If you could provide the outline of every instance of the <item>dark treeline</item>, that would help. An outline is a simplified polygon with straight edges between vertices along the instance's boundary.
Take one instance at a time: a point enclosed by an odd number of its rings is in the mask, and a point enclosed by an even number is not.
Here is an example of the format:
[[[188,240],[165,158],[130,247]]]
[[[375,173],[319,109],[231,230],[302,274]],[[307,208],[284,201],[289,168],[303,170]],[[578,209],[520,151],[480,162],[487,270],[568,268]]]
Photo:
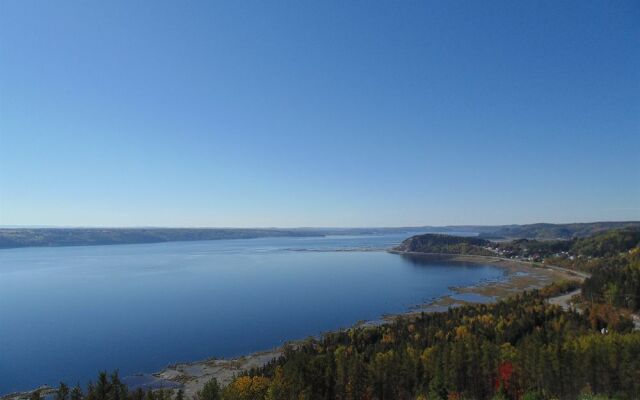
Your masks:
[[[473,255],[481,255],[490,256],[495,254],[484,247],[491,245],[488,240],[475,237],[466,237],[441,234],[423,234],[410,237],[405,240],[398,246],[394,248],[395,251],[406,252],[435,253]]]
[[[582,286],[584,301],[590,303],[599,303],[636,310],[640,310],[640,229],[629,228],[621,230],[613,230],[577,240],[572,244],[570,251],[572,256],[563,258],[559,257],[548,259],[548,263],[590,272],[592,277],[586,279]]]
[[[624,267],[634,260],[626,256],[640,249],[640,228],[626,228],[628,229],[614,230],[601,233],[585,238],[577,239],[567,242],[571,244],[567,250],[566,254],[551,254],[545,259],[545,263],[588,272],[593,272],[606,267]]]
[[[574,399],[586,394],[595,393],[622,399],[635,399],[640,393],[640,332],[630,332],[630,324],[625,324],[617,331],[611,324],[606,335],[599,330],[609,322],[591,320],[588,315],[564,311],[548,304],[538,291],[492,305],[473,305],[452,309],[445,313],[427,314],[400,319],[390,324],[376,327],[355,328],[342,332],[328,334],[319,340],[309,340],[295,347],[288,348],[282,358],[237,379],[221,393],[221,399],[398,399]]]
[[[117,371],[110,374],[106,372],[100,372],[95,382],[89,382],[85,390],[78,385],[72,388],[62,382],[53,396],[53,400],[184,400],[184,394],[181,389],[176,392],[170,389],[150,390],[145,390],[141,389],[131,390],[122,382]],[[31,392],[29,400],[43,400],[43,396],[39,390]]]
[[[628,308],[632,310],[640,310],[640,249],[634,249],[631,253],[610,259],[608,264],[593,270],[590,278],[586,279],[583,285],[583,297],[585,301],[598,302],[612,305],[618,307]]]
[[[576,254],[588,257],[602,257],[615,256],[622,252],[637,248],[640,243],[640,228],[627,228],[629,229],[613,230],[605,232],[585,238],[577,239],[572,247],[572,251]]]

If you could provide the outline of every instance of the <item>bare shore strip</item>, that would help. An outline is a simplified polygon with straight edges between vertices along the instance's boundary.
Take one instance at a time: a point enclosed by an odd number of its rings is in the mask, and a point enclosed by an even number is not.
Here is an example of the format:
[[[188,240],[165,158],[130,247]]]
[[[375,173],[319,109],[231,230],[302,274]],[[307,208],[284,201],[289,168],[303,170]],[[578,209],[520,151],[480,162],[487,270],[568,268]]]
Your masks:
[[[486,282],[466,287],[451,287],[454,294],[435,299],[415,307],[404,313],[383,316],[380,320],[360,322],[353,326],[377,325],[391,322],[397,318],[403,318],[417,313],[446,311],[450,307],[455,307],[475,302],[465,299],[465,295],[481,296],[491,301],[496,301],[525,291],[543,287],[554,282],[565,280],[581,281],[589,275],[567,269],[505,258],[487,256],[400,252],[390,251],[395,254],[441,261],[491,265],[504,269],[507,279]],[[261,367],[282,355],[284,347],[259,352],[233,359],[211,359],[171,365],[159,372],[147,376],[156,387],[161,386],[162,382],[169,382],[181,384],[187,398],[192,398],[209,380],[216,378],[222,387],[226,385],[237,375],[253,368]],[[2,396],[0,400],[19,400],[28,398],[30,391]],[[44,394],[54,393],[54,388],[44,386],[38,389]],[[295,340],[288,344],[295,346]]]

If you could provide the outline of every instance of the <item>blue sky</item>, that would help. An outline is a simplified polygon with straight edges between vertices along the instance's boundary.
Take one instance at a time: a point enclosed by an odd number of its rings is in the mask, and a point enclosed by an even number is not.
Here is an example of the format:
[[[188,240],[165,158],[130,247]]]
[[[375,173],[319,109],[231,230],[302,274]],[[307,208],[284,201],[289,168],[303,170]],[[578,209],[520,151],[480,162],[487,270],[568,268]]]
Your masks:
[[[533,2],[425,1],[381,2],[362,1],[90,2],[3,0],[0,4],[0,224],[120,226],[385,226],[551,222],[640,219],[640,2],[538,1]]]

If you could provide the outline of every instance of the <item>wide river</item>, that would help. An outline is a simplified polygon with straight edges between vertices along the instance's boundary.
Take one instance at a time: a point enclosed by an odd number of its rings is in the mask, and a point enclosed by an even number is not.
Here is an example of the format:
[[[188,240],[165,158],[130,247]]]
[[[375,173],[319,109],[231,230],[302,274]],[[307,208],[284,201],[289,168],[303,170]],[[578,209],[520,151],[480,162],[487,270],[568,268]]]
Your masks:
[[[432,262],[383,252],[410,235],[338,236],[319,238],[273,238],[103,246],[11,249],[0,250],[0,394],[33,388],[42,384],[57,385],[61,380],[73,385],[93,379],[99,370],[119,369],[122,375],[158,371],[171,363],[217,357],[230,357],[275,347],[288,340],[297,339],[348,326],[362,320],[376,320],[386,313],[404,312],[413,306],[451,293],[449,287],[503,279],[504,271],[489,265]],[[381,251],[335,251],[360,249]]]

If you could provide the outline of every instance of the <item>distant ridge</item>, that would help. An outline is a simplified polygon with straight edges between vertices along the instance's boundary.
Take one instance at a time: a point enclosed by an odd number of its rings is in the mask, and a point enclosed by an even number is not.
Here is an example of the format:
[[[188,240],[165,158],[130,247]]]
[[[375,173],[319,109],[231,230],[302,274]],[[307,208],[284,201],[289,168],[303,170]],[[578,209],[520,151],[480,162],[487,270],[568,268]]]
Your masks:
[[[479,236],[488,239],[515,239],[519,238],[536,239],[566,239],[586,237],[596,233],[606,231],[612,229],[618,229],[636,227],[640,227],[640,221],[628,221],[624,222],[602,222],[561,224],[541,223],[521,225],[507,225],[491,227],[476,227]]]
[[[0,229],[0,248],[35,247],[74,246],[130,244],[155,243],[177,241],[188,241],[234,239],[248,239],[266,237],[284,237],[316,236],[320,234],[304,231],[269,229],[193,228],[19,228],[15,229]]]
[[[289,228],[285,229],[275,228],[72,228],[30,227],[0,228],[0,248],[71,246],[104,245],[169,242],[174,241],[218,240],[223,239],[245,239],[267,237],[301,237],[335,235],[344,235],[387,234],[394,233],[412,235],[419,233],[433,233],[466,236],[477,236],[484,239],[517,239],[521,238],[545,240],[550,239],[567,239],[585,237],[602,231],[632,227],[640,227],[640,221],[625,221],[623,222],[602,222],[559,224],[543,223],[520,225],[466,225],[378,228]]]

